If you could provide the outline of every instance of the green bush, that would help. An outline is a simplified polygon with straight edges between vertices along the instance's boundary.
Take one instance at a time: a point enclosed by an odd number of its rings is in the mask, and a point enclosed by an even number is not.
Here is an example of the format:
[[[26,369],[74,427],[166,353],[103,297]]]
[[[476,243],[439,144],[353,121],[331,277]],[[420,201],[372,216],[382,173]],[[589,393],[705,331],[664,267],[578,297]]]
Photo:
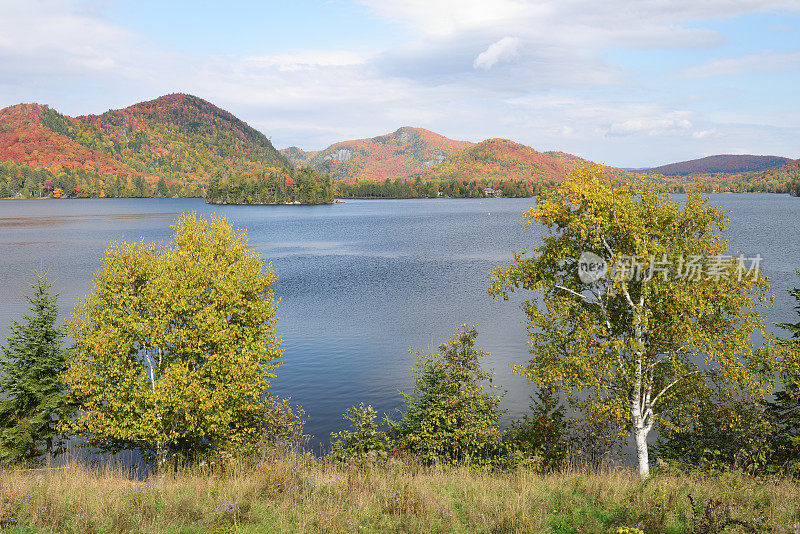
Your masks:
[[[350,424],[351,430],[346,430],[336,433],[331,433],[334,440],[330,456],[336,460],[341,461],[352,459],[386,458],[387,454],[388,442],[386,434],[378,429],[378,425],[376,421],[376,413],[372,406],[361,404],[351,407],[343,416]]]
[[[535,462],[541,470],[556,470],[563,466],[567,457],[568,449],[568,422],[565,417],[564,410],[553,390],[548,388],[541,388],[537,393],[536,397],[531,397],[530,414],[525,414],[522,419],[514,422],[506,433],[506,440],[511,450],[519,452],[524,459]]]
[[[775,428],[772,419],[765,410],[760,400],[744,397],[734,398],[731,391],[721,391],[713,398],[707,398],[696,404],[690,418],[695,420],[688,430],[677,432],[663,427],[653,453],[655,457],[690,467],[713,472],[741,469],[751,473],[774,471],[776,467],[772,442]]]
[[[464,324],[455,336],[439,347],[436,353],[415,353],[419,358],[415,366],[416,390],[414,394],[403,394],[408,407],[399,421],[388,420],[391,432],[401,450],[417,456],[424,462],[465,463],[480,465],[504,461],[502,434],[497,425],[501,417],[500,396],[491,384],[483,385],[492,375],[482,370],[478,360],[487,354],[474,346],[477,330]]]

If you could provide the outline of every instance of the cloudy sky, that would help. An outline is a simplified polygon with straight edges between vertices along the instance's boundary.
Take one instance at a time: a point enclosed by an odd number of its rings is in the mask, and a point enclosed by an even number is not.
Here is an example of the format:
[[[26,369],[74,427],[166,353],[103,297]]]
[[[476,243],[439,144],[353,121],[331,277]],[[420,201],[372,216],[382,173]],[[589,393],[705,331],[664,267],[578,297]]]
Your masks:
[[[308,0],[208,2],[197,0],[0,0],[0,107],[21,102],[41,102],[69,115],[99,113],[176,91],[198,95],[230,111],[269,136],[278,148],[294,145],[317,150],[337,141],[383,134],[405,125],[424,127],[456,139],[509,138],[541,150],[563,150],[606,164],[628,167],[649,166],[721,153],[772,154],[799,158],[800,149],[800,0],[563,0],[541,1],[495,0]]]

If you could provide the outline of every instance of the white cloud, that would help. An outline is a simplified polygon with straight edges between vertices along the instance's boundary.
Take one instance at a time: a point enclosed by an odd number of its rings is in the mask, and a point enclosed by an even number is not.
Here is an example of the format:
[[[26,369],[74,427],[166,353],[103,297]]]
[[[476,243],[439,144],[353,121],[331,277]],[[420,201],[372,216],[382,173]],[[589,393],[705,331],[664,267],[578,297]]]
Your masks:
[[[507,36],[493,43],[476,57],[473,63],[473,67],[488,70],[499,62],[507,62],[519,57],[520,42],[519,38]]]
[[[357,0],[379,16],[402,23],[423,37],[445,37],[467,32],[486,30],[501,35],[516,35],[522,38],[562,44],[570,43],[579,47],[614,43],[643,48],[670,46],[675,47],[709,46],[722,42],[717,32],[687,24],[698,19],[728,17],[753,12],[781,9],[798,9],[797,0],[674,0],[650,0],[646,2],[631,2],[627,0],[608,0],[601,2],[586,0],[496,0],[489,2],[482,0]]]
[[[0,60],[5,65],[24,66],[25,74],[36,73],[40,74],[53,73],[71,74],[82,69],[94,70],[111,69],[119,66],[118,59],[127,55],[131,60],[140,57],[138,52],[147,45],[133,33],[80,11],[77,4],[55,0],[30,0],[25,2],[0,2],[0,9],[3,13],[0,23]],[[13,75],[19,71],[15,69],[4,68],[4,75]]]
[[[702,139],[718,135],[718,132],[716,128],[712,128],[707,130],[696,131],[691,134],[694,139]]]
[[[373,55],[343,50],[341,51],[313,51],[291,54],[281,54],[269,56],[257,56],[245,58],[244,62],[250,63],[253,68],[276,67],[280,70],[284,71],[307,70],[323,67],[350,67],[362,64]]]
[[[538,7],[534,3],[511,0],[494,0],[490,2],[481,0],[357,0],[362,4],[368,7],[380,16],[400,22],[424,34],[434,36],[444,36],[471,29],[497,25],[520,16],[528,16],[533,11],[544,11],[550,8],[546,6]]]
[[[684,117],[685,113],[672,113],[673,117],[644,117],[632,118],[619,122],[612,123],[605,135],[612,137],[642,134],[650,136],[680,133],[688,131],[693,127],[691,121]]]
[[[368,53],[352,51],[332,40],[328,49],[283,49],[281,54],[246,51],[234,56],[187,55],[171,52],[104,18],[103,10],[86,10],[78,0],[30,0],[25,2],[0,0],[0,106],[35,99],[71,114],[98,112],[176,91],[193,93],[225,108],[269,135],[277,146],[297,145],[314,150],[339,140],[379,135],[405,124],[419,125],[455,138],[478,140],[489,137],[507,137],[541,149],[561,149],[597,160],[633,166],[655,163],[673,153],[686,160],[701,142],[704,151],[751,144],[755,150],[794,155],[800,130],[796,126],[797,109],[769,115],[757,109],[703,109],[703,99],[674,98],[669,87],[660,92],[607,59],[603,52],[611,48],[650,49],[713,47],[723,36],[697,23],[697,19],[787,7],[790,2],[766,0],[650,0],[646,2],[571,0],[533,2],[509,0],[359,0],[377,15],[404,25],[414,37],[403,44]],[[706,62],[702,73],[796,65],[796,54],[772,52]]]
[[[730,75],[763,71],[795,70],[800,68],[800,52],[787,52],[764,51],[740,56],[733,56],[713,59],[685,69],[681,72],[681,76],[689,78],[698,78],[725,75]]]

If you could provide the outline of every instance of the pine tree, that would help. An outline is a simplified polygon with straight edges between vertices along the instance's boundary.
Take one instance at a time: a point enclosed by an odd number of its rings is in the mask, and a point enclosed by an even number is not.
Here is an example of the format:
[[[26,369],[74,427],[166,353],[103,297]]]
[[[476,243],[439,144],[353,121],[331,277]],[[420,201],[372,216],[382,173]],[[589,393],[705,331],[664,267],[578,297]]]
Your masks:
[[[478,330],[463,324],[456,334],[446,343],[440,345],[436,353],[415,352],[419,358],[414,369],[416,388],[415,394],[402,394],[407,404],[407,409],[402,413],[399,421],[387,420],[392,434],[401,450],[417,456],[426,463],[468,463],[483,466],[499,459],[502,451],[502,434],[497,426],[503,414],[500,408],[501,392],[490,383],[493,375],[480,367],[479,359],[488,355],[474,346]]]
[[[784,349],[783,365],[780,373],[783,389],[775,393],[775,401],[767,403],[768,408],[778,425],[777,442],[779,453],[788,468],[796,473],[800,473],[800,322],[796,323],[775,323],[789,332],[790,337],[778,340],[779,346]],[[788,292],[797,300],[798,304],[795,308],[800,315],[800,288],[794,288]],[[796,270],[796,274],[800,279],[800,270]]]
[[[35,271],[36,280],[31,286],[31,294],[27,296],[29,314],[23,315],[22,323],[12,320],[10,332],[0,358],[0,393],[4,397],[0,402],[0,460],[5,463],[38,462],[46,452],[48,461],[62,450],[62,441],[56,430],[56,424],[65,414],[65,397],[60,376],[65,369],[65,352],[62,348],[64,331],[55,325],[58,318],[57,301],[58,294],[51,294],[52,285],[47,281],[45,272],[39,270]]]
[[[170,191],[163,176],[159,180],[157,184],[157,196],[162,197],[167,197],[171,196]]]

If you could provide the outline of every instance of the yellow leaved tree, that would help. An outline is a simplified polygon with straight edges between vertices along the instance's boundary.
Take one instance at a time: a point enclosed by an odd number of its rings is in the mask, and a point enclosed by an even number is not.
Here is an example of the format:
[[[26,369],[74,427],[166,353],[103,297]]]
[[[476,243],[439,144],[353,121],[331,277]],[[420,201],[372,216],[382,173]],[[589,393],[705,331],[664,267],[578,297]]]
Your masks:
[[[510,266],[493,270],[490,293],[500,298],[519,288],[536,291],[541,297],[524,302],[523,309],[527,316],[531,361],[516,370],[543,387],[561,389],[588,421],[614,421],[634,435],[640,476],[649,476],[648,436],[655,424],[678,426],[682,405],[719,384],[743,394],[761,396],[771,391],[774,357],[768,342],[758,349],[750,342],[754,332],[766,336],[759,310],[773,299],[757,261],[728,253],[721,233],[727,223],[724,214],[696,193],[678,203],[669,196],[604,179],[602,168],[583,168],[574,172],[558,189],[540,194],[537,205],[524,214],[526,224],[539,223],[550,231],[530,256],[526,251],[516,253]]]
[[[68,430],[85,437],[89,444],[112,451],[135,447],[160,464],[169,459],[188,459],[220,449],[235,452],[257,438],[260,420],[266,408],[269,379],[274,377],[281,351],[276,331],[276,303],[270,286],[275,278],[270,265],[265,267],[258,255],[248,248],[245,233],[235,229],[223,218],[183,214],[173,226],[174,240],[166,244],[116,242],[108,249],[103,266],[94,279],[91,294],[77,306],[69,328],[76,345],[64,379],[79,413],[67,424]]]

